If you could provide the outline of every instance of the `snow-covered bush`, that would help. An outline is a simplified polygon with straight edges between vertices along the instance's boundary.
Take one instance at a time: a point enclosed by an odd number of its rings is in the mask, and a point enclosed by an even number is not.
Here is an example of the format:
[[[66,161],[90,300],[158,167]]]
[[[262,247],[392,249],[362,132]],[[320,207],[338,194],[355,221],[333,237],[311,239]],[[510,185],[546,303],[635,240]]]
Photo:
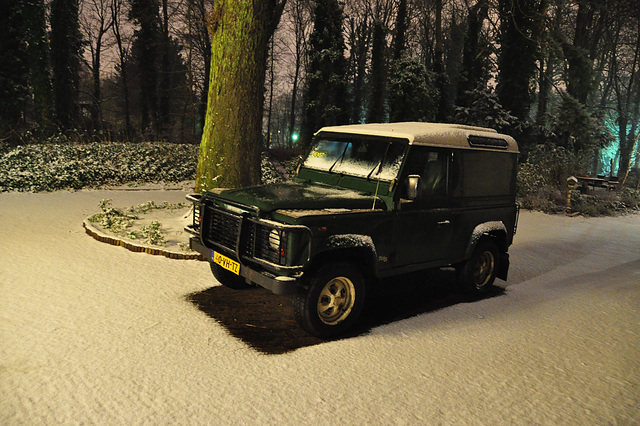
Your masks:
[[[567,193],[556,187],[549,185],[543,185],[528,193],[520,199],[521,208],[540,211],[547,213],[558,213],[563,211],[566,209],[567,199]]]
[[[261,167],[262,183],[265,184],[279,182],[284,180],[283,176],[277,169],[273,162],[263,153],[261,160]]]
[[[264,153],[262,155],[261,163],[262,183],[266,184],[285,181],[294,175],[298,166],[302,161],[302,157],[294,155],[291,159],[286,156],[276,154],[276,157],[280,157],[280,159],[272,158],[270,154]]]
[[[517,177],[518,193],[523,208],[551,213],[562,212],[567,208],[568,189],[566,179],[572,175],[578,175],[583,166],[579,159],[570,151],[562,147],[543,145],[537,145],[529,154],[526,161],[520,164]],[[576,206],[572,204],[572,209],[576,212]]]
[[[166,244],[166,239],[162,233],[162,225],[157,221],[153,221],[148,225],[142,226],[139,231],[133,231],[128,233],[127,235],[130,239],[139,240],[144,243],[153,245],[157,245],[161,246]]]
[[[578,191],[572,192],[572,211],[578,212],[586,216],[609,216],[624,213],[634,207],[625,203],[621,197],[621,193],[614,191],[608,191],[604,190],[588,194],[583,194]]]
[[[147,182],[174,182],[194,179],[197,161],[198,145],[160,143],[90,143],[88,144],[38,144],[17,146],[0,156],[0,192],[9,191],[27,191],[31,192],[101,186],[111,184],[121,184]]]

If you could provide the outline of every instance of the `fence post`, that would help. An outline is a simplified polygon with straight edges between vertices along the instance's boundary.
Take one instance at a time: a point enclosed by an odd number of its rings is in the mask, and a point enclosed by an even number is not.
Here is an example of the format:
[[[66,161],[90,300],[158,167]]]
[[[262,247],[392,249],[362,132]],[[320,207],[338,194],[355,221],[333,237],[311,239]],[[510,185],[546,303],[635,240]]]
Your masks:
[[[578,179],[574,176],[570,176],[567,180],[568,190],[567,202],[566,213],[569,214],[571,213],[571,201],[572,191],[577,183],[578,183]]]

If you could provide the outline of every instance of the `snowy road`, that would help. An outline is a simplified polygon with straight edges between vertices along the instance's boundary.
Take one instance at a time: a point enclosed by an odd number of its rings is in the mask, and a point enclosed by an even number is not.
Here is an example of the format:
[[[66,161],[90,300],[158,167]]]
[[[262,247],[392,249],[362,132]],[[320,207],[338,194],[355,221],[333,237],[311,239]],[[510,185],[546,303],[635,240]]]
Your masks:
[[[367,334],[334,342],[316,344],[278,355],[265,355],[229,333],[227,329],[186,299],[215,285],[206,262],[172,260],[129,251],[94,241],[83,232],[82,219],[97,211],[98,200],[111,197],[118,207],[149,201],[182,201],[185,194],[179,191],[84,191],[35,194],[0,193],[0,425],[42,424],[490,424],[640,424],[640,215],[601,219],[570,218],[523,212],[512,253],[510,278],[503,295],[471,303],[458,303],[371,329]]]

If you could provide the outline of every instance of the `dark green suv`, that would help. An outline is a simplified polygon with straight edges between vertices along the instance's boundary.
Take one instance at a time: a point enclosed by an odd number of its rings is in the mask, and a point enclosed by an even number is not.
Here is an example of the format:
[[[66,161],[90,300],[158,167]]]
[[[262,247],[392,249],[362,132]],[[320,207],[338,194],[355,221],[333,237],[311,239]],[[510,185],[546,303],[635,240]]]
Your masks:
[[[518,146],[512,138],[489,129],[459,125],[424,123],[391,123],[326,127],[317,132],[310,151],[291,182],[264,185],[241,189],[216,190],[188,197],[194,204],[193,224],[187,228],[192,234],[190,246],[210,260],[214,277],[228,288],[241,289],[259,285],[277,294],[294,294],[296,319],[307,332],[323,338],[329,338],[343,333],[355,323],[362,311],[366,294],[379,279],[419,270],[448,266],[456,267],[459,283],[469,292],[484,292],[499,278],[506,280],[509,266],[508,249],[512,242],[517,223],[516,180]]]

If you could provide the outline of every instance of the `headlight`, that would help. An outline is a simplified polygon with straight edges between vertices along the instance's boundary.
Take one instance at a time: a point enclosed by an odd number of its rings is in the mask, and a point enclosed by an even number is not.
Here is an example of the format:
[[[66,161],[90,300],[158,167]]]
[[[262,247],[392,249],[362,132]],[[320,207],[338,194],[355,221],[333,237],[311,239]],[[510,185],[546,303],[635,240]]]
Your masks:
[[[281,238],[280,231],[276,229],[272,229],[268,237],[269,245],[274,251],[278,252],[280,248]]]

